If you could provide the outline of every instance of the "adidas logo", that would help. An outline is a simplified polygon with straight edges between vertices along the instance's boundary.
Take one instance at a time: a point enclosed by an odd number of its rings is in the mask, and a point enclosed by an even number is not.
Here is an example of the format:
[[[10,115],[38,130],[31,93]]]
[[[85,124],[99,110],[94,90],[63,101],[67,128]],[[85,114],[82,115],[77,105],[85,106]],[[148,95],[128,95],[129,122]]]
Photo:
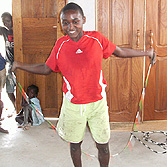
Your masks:
[[[76,52],[76,54],[82,53],[84,52],[80,49],[79,48]]]

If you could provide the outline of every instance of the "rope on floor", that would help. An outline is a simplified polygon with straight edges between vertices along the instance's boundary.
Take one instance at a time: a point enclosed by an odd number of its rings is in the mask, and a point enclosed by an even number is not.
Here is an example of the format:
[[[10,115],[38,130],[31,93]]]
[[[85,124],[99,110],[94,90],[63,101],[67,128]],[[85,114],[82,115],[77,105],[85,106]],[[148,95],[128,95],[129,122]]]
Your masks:
[[[135,131],[131,132],[131,135],[143,145],[151,151],[158,154],[166,154],[167,152],[167,147],[166,149],[167,145],[167,139],[166,137],[166,141],[164,142],[156,142],[156,141],[151,139],[150,134],[157,133],[161,133],[167,137],[167,135],[167,133],[164,131],[146,131],[148,132],[140,131]],[[143,140],[147,142],[155,145],[160,147],[165,151],[160,152],[151,148],[151,147],[146,144],[140,139],[135,135],[134,136],[134,132],[141,133],[143,133]]]

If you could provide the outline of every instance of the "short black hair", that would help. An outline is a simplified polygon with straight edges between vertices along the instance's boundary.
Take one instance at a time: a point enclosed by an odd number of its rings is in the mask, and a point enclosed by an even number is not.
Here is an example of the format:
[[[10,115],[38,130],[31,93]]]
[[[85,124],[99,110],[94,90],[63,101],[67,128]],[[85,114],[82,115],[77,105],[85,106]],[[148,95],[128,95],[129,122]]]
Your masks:
[[[68,10],[70,10],[79,11],[82,16],[84,17],[84,14],[83,9],[77,4],[72,2],[67,4],[66,4],[61,11],[61,14]]]
[[[8,12],[4,12],[1,16],[2,20],[6,17],[9,17],[12,21],[12,15]]]
[[[36,85],[30,85],[29,87],[28,85],[27,92],[31,89],[33,89],[35,93],[36,97],[38,95],[39,89]]]

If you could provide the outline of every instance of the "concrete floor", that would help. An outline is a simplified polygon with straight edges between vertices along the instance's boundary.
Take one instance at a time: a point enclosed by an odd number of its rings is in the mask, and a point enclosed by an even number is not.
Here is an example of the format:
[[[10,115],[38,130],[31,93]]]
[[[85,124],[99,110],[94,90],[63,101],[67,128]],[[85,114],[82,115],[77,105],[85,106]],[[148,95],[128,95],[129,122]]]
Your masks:
[[[8,130],[9,134],[0,133],[0,167],[73,167],[72,162],[70,156],[69,148],[69,144],[64,141],[59,137],[55,131],[50,128],[47,122],[45,122],[41,125],[32,127],[28,130],[25,131],[17,128],[18,124],[14,120],[15,116],[8,118],[7,115],[13,110],[8,106],[11,106],[9,101],[4,109],[6,110],[3,114],[4,119],[1,127]],[[141,144],[140,142],[133,138],[131,142],[132,146],[122,151],[127,144],[130,136],[130,132],[124,132],[119,129],[111,126],[111,132],[110,147],[111,155],[114,155],[118,153],[118,155],[110,158],[110,167],[166,167],[167,163],[167,154],[157,154],[151,151]],[[83,153],[82,156],[83,167],[98,167],[99,165],[97,158],[97,150],[94,143],[92,138],[88,129],[87,129],[82,147],[82,151],[88,154],[88,155]],[[163,142],[166,141],[166,136],[162,134],[152,134],[152,139],[159,142]],[[159,151],[162,151],[162,149],[152,145],[153,144],[146,143],[152,148]],[[55,119],[50,121],[55,125],[56,125]],[[140,133],[136,135],[140,138],[142,137]],[[95,157],[89,156],[94,155]]]
[[[72,162],[70,156],[69,148],[69,144],[64,141],[59,137],[55,131],[50,128],[47,122],[45,122],[41,125],[32,127],[28,130],[25,131],[17,128],[18,124],[14,121],[14,116],[10,118],[6,118],[2,123],[2,127],[9,130],[9,134],[0,133],[0,137],[1,141],[0,146],[0,158],[0,167],[63,167],[73,167]],[[110,162],[110,167],[146,167],[150,166],[153,167],[166,167],[167,163],[167,154],[157,154],[153,152],[148,149],[135,139],[133,138],[131,143],[133,148],[129,147],[122,152],[121,152],[126,145],[129,139],[130,133],[128,132],[111,132],[110,146],[111,154],[112,155],[119,153],[117,156],[111,157]],[[83,167],[98,167],[99,165],[97,158],[97,152],[95,145],[88,129],[87,129],[82,147],[82,151],[90,155],[95,155],[96,157],[92,157],[87,155],[83,153],[82,155]],[[164,142],[167,138],[162,134],[154,134],[153,137],[159,141]],[[156,146],[146,143],[151,147],[159,151],[163,151]],[[50,120],[55,125],[57,121]],[[141,134],[136,134],[140,137],[141,137]]]

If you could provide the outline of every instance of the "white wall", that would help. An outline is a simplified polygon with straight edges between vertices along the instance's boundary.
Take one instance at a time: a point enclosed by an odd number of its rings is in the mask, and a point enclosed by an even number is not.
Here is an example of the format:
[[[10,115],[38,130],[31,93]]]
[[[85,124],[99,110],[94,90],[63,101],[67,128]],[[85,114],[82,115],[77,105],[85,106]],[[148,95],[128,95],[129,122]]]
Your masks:
[[[84,26],[84,30],[86,31],[91,30],[95,30],[95,0],[86,0],[88,1],[82,0],[68,0],[68,2],[72,2],[76,3],[81,6],[81,7],[83,10],[86,17],[86,22]]]
[[[68,2],[72,2],[76,3],[81,6],[83,10],[86,17],[86,23],[84,25],[84,30],[87,31],[91,30],[95,30],[95,0],[87,0],[85,3],[85,0],[68,0]],[[0,0],[0,16],[4,12],[10,12],[12,15],[12,0]],[[3,54],[1,55],[5,55],[4,48],[4,42],[3,37],[0,36],[0,52]],[[0,27],[1,26],[3,25],[0,17]]]

